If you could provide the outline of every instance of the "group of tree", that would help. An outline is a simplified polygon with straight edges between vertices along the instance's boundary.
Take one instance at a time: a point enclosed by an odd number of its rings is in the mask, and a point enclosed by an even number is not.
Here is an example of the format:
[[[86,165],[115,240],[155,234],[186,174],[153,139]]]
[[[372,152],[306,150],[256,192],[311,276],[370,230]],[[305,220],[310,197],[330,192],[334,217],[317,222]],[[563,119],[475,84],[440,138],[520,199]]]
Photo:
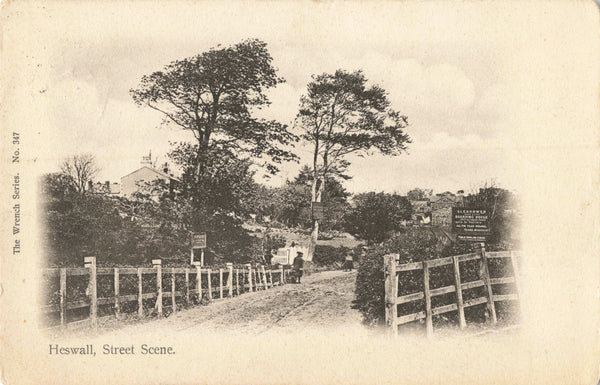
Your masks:
[[[430,199],[434,191],[431,189],[422,189],[417,187],[407,192],[407,198],[411,201],[420,201]]]
[[[310,166],[306,165],[300,169],[299,173],[294,179],[286,181],[282,187],[270,187],[262,186],[258,192],[256,201],[257,205],[256,210],[258,219],[278,223],[290,228],[310,229],[312,223],[311,200],[312,194],[313,174]],[[322,227],[327,230],[342,230],[343,218],[349,207],[348,200],[351,194],[347,191],[339,180],[328,176],[323,194],[327,203]]]
[[[374,243],[381,242],[391,237],[395,231],[401,230],[403,221],[411,219],[412,209],[410,202],[407,197],[396,194],[370,192],[356,195],[353,199],[355,207],[345,216],[345,229],[351,234],[370,243]]]
[[[169,155],[182,171],[177,193],[156,200],[142,192],[132,199],[111,199],[86,192],[86,184],[98,170],[88,156],[73,158],[64,165],[60,173],[46,176],[44,183],[46,198],[48,239],[57,254],[80,255],[99,252],[111,255],[154,257],[156,253],[186,255],[188,251],[170,244],[169,236],[183,245],[191,232],[207,232],[214,255],[223,259],[244,259],[242,255],[255,246],[254,241],[242,225],[251,215],[268,216],[289,226],[309,226],[311,230],[311,253],[315,246],[320,224],[312,210],[313,202],[327,201],[328,220],[320,225],[332,228],[342,225],[344,216],[348,210],[348,194],[341,182],[348,178],[349,154],[364,155],[376,151],[389,155],[399,155],[411,140],[404,131],[408,119],[393,109],[384,89],[376,85],[370,85],[362,71],[338,70],[334,73],[315,75],[301,99],[295,125],[303,133],[297,137],[287,125],[276,121],[257,118],[255,112],[270,105],[266,91],[285,81],[277,73],[265,43],[254,38],[226,47],[218,46],[195,56],[171,62],[161,70],[142,77],[138,87],[130,91],[135,103],[159,111],[163,117],[163,124],[191,131],[196,141],[175,143]],[[296,178],[275,189],[258,186],[253,177],[257,167],[276,174],[282,162],[298,161],[292,147],[301,139],[313,146],[313,165],[304,167]]]

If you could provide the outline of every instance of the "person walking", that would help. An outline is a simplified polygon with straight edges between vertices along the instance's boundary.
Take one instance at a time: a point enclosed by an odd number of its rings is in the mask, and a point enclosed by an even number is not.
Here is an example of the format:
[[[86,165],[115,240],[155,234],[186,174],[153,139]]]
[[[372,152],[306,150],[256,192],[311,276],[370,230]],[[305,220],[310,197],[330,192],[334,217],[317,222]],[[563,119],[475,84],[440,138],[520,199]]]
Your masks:
[[[303,257],[303,253],[301,252],[297,252],[297,256],[294,258],[293,265],[293,269],[294,275],[297,279],[297,283],[301,283],[301,278],[303,274],[303,262],[304,264]]]
[[[345,263],[344,261],[343,267],[344,271],[352,271],[353,267],[353,258],[351,254],[349,253],[348,253],[345,258]]]

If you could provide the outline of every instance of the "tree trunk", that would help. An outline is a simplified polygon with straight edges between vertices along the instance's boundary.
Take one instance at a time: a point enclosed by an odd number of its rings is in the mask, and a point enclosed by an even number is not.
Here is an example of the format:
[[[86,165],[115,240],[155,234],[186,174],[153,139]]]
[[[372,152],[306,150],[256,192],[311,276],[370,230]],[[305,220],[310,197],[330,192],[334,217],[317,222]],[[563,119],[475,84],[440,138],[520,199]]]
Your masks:
[[[319,228],[319,221],[314,218],[313,202],[321,202],[321,182],[318,171],[318,159],[319,141],[316,137],[315,143],[315,147],[313,157],[313,181],[312,186],[311,209],[311,215],[312,223],[311,234],[309,243],[307,260],[312,261],[318,238]]]
[[[311,206],[312,226],[307,260],[312,261],[318,238],[319,230],[319,223],[318,219],[314,218],[313,213],[313,202],[321,202],[321,193],[322,189],[319,187],[321,180],[318,178],[313,180],[312,197]]]
[[[312,196],[311,207],[312,225],[308,255],[308,260],[312,261],[318,238],[319,230],[319,220],[313,217],[313,202],[322,202],[322,194],[325,188],[325,175],[327,167],[327,153],[325,153],[324,158],[323,173],[318,172],[317,158],[316,155],[314,160],[313,177]]]

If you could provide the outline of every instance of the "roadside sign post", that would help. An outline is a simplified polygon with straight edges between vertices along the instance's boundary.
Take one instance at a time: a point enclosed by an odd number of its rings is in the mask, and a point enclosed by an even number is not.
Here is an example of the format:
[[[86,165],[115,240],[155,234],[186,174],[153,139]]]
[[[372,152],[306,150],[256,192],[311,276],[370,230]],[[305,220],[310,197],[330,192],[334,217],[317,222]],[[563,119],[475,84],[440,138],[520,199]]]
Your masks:
[[[313,201],[312,204],[312,215],[313,219],[320,221],[324,219],[324,206],[322,202]]]
[[[452,230],[457,236],[458,240],[466,242],[474,242],[480,244],[485,244],[487,237],[490,233],[489,214],[487,209],[483,208],[452,207]]]
[[[191,246],[191,255],[190,260],[191,265],[197,265],[204,266],[204,250],[207,246],[207,237],[206,233],[192,233]],[[200,252],[200,262],[196,262],[194,256],[195,258],[194,250],[199,248]]]

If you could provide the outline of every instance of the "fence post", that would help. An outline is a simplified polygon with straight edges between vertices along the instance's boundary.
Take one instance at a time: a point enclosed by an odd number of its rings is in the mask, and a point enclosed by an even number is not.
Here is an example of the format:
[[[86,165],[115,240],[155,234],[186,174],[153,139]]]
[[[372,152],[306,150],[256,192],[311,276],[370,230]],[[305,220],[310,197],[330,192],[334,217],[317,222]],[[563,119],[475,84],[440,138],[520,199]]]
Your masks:
[[[251,292],[253,291],[252,278],[252,268],[251,264],[247,264],[248,272],[248,276],[249,292]]]
[[[189,306],[190,302],[190,294],[189,275],[190,270],[189,268],[185,268],[185,276],[186,294],[186,306]]]
[[[424,276],[423,274],[424,284],[424,293],[426,309],[426,333],[428,338],[432,337],[433,333],[432,315],[432,311],[429,278],[429,266],[428,261],[423,261],[423,268]]]
[[[384,258],[385,280],[385,296],[386,312],[385,316],[387,325],[391,328],[392,335],[397,336],[398,330],[397,323],[397,305],[398,289],[396,271],[396,255],[386,255]]]
[[[285,284],[285,276],[284,267],[285,266],[281,265],[280,270],[281,270],[280,277],[280,284],[283,285]]]
[[[274,286],[273,281],[272,270],[270,266],[269,270],[269,274],[270,286],[272,289]]]
[[[175,272],[175,268],[172,268],[171,273],[171,293],[172,307],[172,311],[173,313],[177,311],[176,298],[176,289]]]
[[[163,311],[162,307],[163,303],[162,299],[162,262],[160,259],[152,260],[153,267],[157,270],[156,282],[157,288],[157,298],[155,307],[156,307],[159,318],[163,315]]]
[[[457,256],[452,257],[453,262],[455,283],[457,300],[457,305],[459,316],[459,324],[461,329],[464,329],[466,325],[466,321],[464,313],[464,305],[462,293],[462,285],[460,275],[460,271],[459,262]]]
[[[202,274],[200,265],[196,265],[196,282],[198,299],[198,303],[200,303],[202,300],[203,295],[202,290],[202,285],[201,274]]]
[[[262,281],[261,270],[259,266],[257,266],[255,270],[255,286],[257,289],[262,288],[264,289],[264,284]]]
[[[209,300],[212,300],[212,273],[210,268],[207,269],[208,283],[208,296]]]
[[[264,289],[267,290],[268,288],[267,276],[266,275],[265,266],[263,265],[261,265],[261,269],[263,284]]]
[[[223,269],[221,268],[219,268],[219,291],[220,299],[224,298],[223,297]]]
[[[138,281],[138,316],[141,317],[144,315],[143,308],[143,286],[142,284],[143,280],[142,269],[138,267],[137,271]]]
[[[231,263],[227,263],[228,275],[228,297],[233,297],[233,264]]]
[[[240,269],[239,268],[241,275],[240,294],[244,294],[246,291],[247,284],[246,283],[246,272],[244,268]]]
[[[236,283],[236,295],[239,296],[240,294],[239,276],[239,269],[235,269]]]
[[[512,250],[510,252],[510,257],[511,263],[513,270],[513,274],[515,283],[515,287],[517,298],[519,311],[522,316],[521,292],[519,279],[520,275],[519,272],[518,263],[516,259],[516,256]]]
[[[119,294],[120,289],[119,284],[119,268],[115,268],[114,271],[114,281],[115,301],[115,316],[118,320],[120,317],[120,305],[119,298],[120,292]]]
[[[90,312],[91,326],[95,328],[98,326],[97,313],[98,308],[97,299],[97,278],[96,257],[84,257],[84,263],[85,267],[89,269],[89,278],[88,291],[90,299]]]
[[[64,327],[66,324],[66,293],[67,295],[66,286],[66,280],[67,276],[66,272],[66,268],[61,268],[60,271],[60,319],[61,327]]]
[[[485,250],[485,244],[481,242],[481,253],[482,259],[481,264],[481,276],[486,288],[487,295],[488,299],[488,304],[487,308],[491,318],[492,325],[496,325],[497,321],[492,289],[489,272],[488,262]]]

